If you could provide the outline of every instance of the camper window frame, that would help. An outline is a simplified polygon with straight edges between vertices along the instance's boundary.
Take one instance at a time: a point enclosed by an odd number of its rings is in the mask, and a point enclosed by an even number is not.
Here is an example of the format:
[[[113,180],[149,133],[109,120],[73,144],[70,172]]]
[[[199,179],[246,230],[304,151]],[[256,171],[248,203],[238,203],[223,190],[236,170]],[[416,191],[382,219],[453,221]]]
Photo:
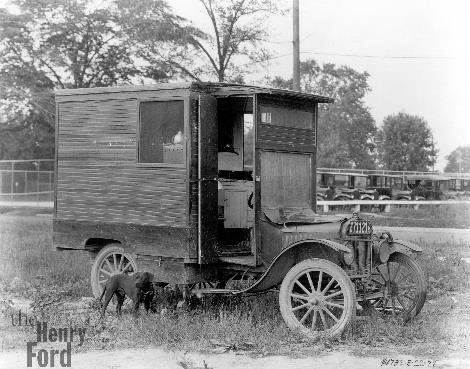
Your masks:
[[[139,167],[151,167],[156,168],[160,167],[167,168],[183,168],[183,169],[187,167],[187,148],[188,112],[188,99],[183,97],[178,97],[174,98],[153,98],[137,99],[137,129],[136,133],[137,135],[136,166]],[[148,102],[169,102],[171,101],[179,101],[183,102],[183,151],[184,163],[145,163],[139,161],[140,147],[141,115],[141,104]]]

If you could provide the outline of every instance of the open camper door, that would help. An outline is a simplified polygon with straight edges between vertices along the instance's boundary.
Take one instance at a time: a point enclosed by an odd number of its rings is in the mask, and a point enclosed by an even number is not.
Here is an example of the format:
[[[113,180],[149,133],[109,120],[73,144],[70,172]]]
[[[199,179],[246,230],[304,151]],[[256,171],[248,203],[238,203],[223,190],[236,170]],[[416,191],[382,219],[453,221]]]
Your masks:
[[[203,94],[198,94],[197,99],[198,103],[197,126],[197,199],[198,208],[197,211],[198,217],[197,226],[198,244],[198,263],[202,264],[210,262],[216,256],[218,209],[218,186],[217,181],[218,173],[217,160],[218,142],[217,119],[217,101],[215,97]]]
[[[316,197],[315,186],[316,182],[315,165],[316,139],[316,106],[314,102],[276,96],[269,96],[258,94],[256,101],[256,129],[255,162],[256,226],[259,230],[261,225],[259,219],[266,217],[272,222],[281,225],[290,222],[301,222],[315,216]],[[262,238],[261,254],[265,260],[270,260],[275,257],[280,250]],[[260,242],[257,238],[258,255]]]

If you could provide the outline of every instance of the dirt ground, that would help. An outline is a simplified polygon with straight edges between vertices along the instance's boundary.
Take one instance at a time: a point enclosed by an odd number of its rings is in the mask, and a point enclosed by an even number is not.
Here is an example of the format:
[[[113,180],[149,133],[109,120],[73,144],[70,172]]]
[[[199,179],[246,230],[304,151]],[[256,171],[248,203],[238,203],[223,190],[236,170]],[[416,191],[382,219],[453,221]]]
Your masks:
[[[360,357],[346,351],[327,353],[314,357],[297,358],[286,356],[272,356],[254,357],[244,354],[229,353],[217,354],[210,354],[175,352],[167,352],[157,348],[142,350],[96,351],[81,353],[72,353],[71,362],[71,368],[82,369],[120,369],[124,368],[147,369],[169,368],[167,369],[225,368],[238,369],[287,368],[303,369],[320,368],[324,369],[353,368],[369,369],[381,367],[394,367],[453,368],[464,369],[470,367],[470,356],[454,355],[440,359],[424,359],[401,355]],[[2,369],[13,369],[26,368],[26,352],[12,352],[0,353],[0,364]]]
[[[463,369],[470,368],[470,334],[465,333],[470,327],[470,293],[456,295],[455,304],[445,318],[447,330],[453,331],[458,342],[442,342],[442,346],[448,346],[440,351],[418,342],[412,350],[413,354],[404,354],[405,348],[395,344],[384,347],[368,347],[360,344],[336,348],[327,346],[322,349],[302,350],[298,353],[295,349],[289,354],[281,355],[269,352],[219,350],[215,349],[210,352],[182,351],[148,347],[144,349],[83,349],[74,343],[71,355],[71,368],[82,369],[157,369],[161,368],[178,369],[208,369],[229,368],[233,369],[286,368],[320,368],[324,369],[343,368],[358,368],[365,369],[394,367],[447,368]],[[6,347],[3,343],[0,352],[0,369],[16,369],[27,368],[26,347],[25,343],[12,347]],[[1,330],[8,335],[19,334],[18,327],[12,327],[9,321],[2,320]],[[15,307],[26,310],[30,300],[20,298],[12,300]],[[35,353],[41,348],[48,350],[63,348],[56,343],[39,343]],[[432,307],[440,302],[430,299],[426,308]],[[30,332],[27,336],[35,336],[32,328],[22,332],[22,340],[26,331]],[[33,361],[33,368],[39,368],[37,361]],[[62,367],[56,363],[55,367]]]

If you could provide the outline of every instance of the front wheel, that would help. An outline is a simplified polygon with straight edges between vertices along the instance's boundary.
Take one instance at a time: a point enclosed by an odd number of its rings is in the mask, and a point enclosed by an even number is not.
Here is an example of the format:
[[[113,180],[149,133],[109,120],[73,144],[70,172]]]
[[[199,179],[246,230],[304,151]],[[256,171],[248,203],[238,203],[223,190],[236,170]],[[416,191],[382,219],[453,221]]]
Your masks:
[[[122,273],[131,274],[137,272],[137,265],[133,256],[129,253],[119,244],[111,244],[101,249],[97,255],[93,264],[91,272],[91,284],[93,295],[97,298],[99,298],[107,281],[112,275]]]
[[[289,328],[293,330],[298,330],[307,336],[315,340],[321,337],[335,337],[340,335],[348,325],[355,313],[355,294],[352,283],[346,273],[337,265],[327,260],[319,259],[307,259],[297,264],[286,274],[281,285],[279,296],[280,309],[282,316]]]
[[[427,289],[427,285],[424,272],[416,261],[407,255],[399,253],[394,253],[390,257],[387,263],[379,265],[372,273],[372,282],[376,290],[380,290],[384,296],[379,298],[368,301],[379,313],[386,315],[393,315],[401,317],[406,321],[417,315],[421,310],[425,301]]]

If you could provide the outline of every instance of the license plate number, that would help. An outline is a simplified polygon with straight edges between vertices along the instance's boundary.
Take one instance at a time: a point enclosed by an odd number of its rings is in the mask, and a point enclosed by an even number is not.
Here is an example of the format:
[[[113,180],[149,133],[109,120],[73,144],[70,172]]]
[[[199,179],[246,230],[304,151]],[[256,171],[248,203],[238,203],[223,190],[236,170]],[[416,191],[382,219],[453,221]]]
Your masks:
[[[367,221],[351,221],[348,227],[347,234],[351,236],[365,235],[369,235],[371,232],[371,226],[369,222]]]

